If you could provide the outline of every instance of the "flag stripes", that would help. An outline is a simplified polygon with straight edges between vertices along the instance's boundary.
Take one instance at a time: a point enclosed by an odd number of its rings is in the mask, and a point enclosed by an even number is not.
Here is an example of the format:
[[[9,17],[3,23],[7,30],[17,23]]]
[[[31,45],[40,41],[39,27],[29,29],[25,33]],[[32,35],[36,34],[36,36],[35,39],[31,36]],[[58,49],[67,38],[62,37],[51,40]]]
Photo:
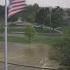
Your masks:
[[[13,7],[14,5],[14,7],[18,5],[24,5],[26,4],[22,2],[20,3],[16,3],[12,5],[11,3],[10,7]]]
[[[14,1],[10,3],[12,4],[23,3],[25,3],[25,1],[23,1],[19,2],[21,1],[16,2],[18,1]]]
[[[21,11],[25,9],[26,6],[25,1],[26,0],[10,0],[10,2],[8,12],[8,17],[12,16]]]

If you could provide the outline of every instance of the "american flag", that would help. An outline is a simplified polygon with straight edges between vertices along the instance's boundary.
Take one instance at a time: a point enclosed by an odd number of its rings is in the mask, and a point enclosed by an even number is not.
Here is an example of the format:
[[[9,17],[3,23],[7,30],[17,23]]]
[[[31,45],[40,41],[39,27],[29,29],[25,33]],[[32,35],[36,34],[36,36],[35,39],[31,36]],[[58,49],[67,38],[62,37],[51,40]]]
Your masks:
[[[26,6],[25,1],[26,0],[10,0],[8,11],[8,17],[12,16],[19,12],[20,12],[25,9]]]

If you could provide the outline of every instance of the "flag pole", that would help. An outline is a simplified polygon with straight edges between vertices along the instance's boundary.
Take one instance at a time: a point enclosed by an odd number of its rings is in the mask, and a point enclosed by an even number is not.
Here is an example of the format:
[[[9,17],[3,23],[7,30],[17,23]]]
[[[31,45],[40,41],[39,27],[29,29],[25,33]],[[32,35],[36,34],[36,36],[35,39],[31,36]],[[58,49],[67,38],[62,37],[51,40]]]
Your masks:
[[[7,46],[8,48],[7,42],[8,44],[7,37],[7,0],[5,0],[5,48],[4,55],[5,59],[4,57],[5,65],[5,70],[8,70],[8,54],[7,51],[8,53]]]

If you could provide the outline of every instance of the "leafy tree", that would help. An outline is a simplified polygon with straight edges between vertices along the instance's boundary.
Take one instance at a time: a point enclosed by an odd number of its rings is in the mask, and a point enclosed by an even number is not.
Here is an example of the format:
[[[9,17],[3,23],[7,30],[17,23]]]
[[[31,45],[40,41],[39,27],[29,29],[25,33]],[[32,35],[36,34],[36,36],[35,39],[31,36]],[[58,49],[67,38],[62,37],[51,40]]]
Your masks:
[[[4,6],[0,6],[0,32],[3,33],[4,31],[4,19],[5,11],[5,7]]]
[[[45,15],[44,12],[44,8],[39,9],[41,10],[36,14],[36,21],[39,25],[43,25],[44,23],[44,19]]]
[[[38,11],[40,7],[39,6],[36,2],[33,6],[33,9],[36,13]]]
[[[39,8],[41,9],[37,12],[36,16],[36,20],[35,21],[39,26],[40,24],[41,29],[43,29],[43,25],[48,25],[48,20],[47,20],[49,9],[47,8]]]
[[[44,20],[45,18],[45,24],[46,26],[50,26],[50,8],[48,7],[46,8],[45,9],[45,15]]]
[[[68,9],[65,11],[68,15],[69,17],[70,15],[70,9]]]
[[[51,24],[50,25],[53,29],[54,31],[54,28],[61,27],[63,24],[63,9],[59,7],[55,7],[57,8],[52,9],[51,14]]]
[[[4,6],[0,6],[0,17],[4,16],[4,14],[5,12],[4,13],[5,9],[4,11],[5,7]]]
[[[33,22],[31,23],[35,22],[35,17],[36,13],[39,9],[39,8],[38,4],[34,4],[32,7],[32,5],[28,5],[26,8],[25,12],[23,12],[22,16],[22,20],[25,20],[29,22]]]
[[[4,6],[0,6],[0,21],[4,21],[5,9],[5,7]]]

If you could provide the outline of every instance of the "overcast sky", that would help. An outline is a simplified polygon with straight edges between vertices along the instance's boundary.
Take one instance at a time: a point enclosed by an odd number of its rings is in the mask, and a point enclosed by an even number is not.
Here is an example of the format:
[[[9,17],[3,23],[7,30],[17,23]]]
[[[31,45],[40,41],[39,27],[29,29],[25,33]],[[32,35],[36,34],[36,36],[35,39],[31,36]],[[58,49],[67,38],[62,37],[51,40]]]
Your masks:
[[[27,5],[28,4],[31,4],[38,3],[40,7],[41,6],[46,6],[44,7],[49,6],[54,6],[52,7],[58,6],[66,8],[70,8],[70,0],[26,0]],[[0,0],[0,4],[3,5],[5,4],[5,0]]]

